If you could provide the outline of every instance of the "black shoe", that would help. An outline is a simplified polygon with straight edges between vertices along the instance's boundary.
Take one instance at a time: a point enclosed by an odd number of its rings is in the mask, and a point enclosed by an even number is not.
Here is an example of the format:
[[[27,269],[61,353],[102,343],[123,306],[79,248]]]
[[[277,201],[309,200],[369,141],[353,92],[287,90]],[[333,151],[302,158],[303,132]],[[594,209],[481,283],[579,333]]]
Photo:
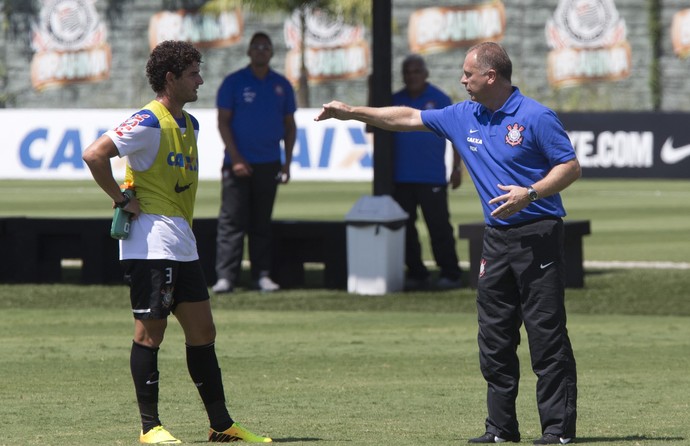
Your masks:
[[[407,291],[414,291],[425,290],[429,288],[430,284],[429,277],[418,278],[416,277],[407,277],[404,282],[404,289]]]
[[[532,444],[538,445],[542,445],[559,444],[564,445],[573,442],[574,438],[564,438],[554,434],[546,433],[539,439],[534,440]]]
[[[462,287],[462,283],[460,278],[454,279],[446,277],[440,277],[436,283],[436,288],[440,290],[448,290],[457,289]]]
[[[495,443],[512,442],[516,442],[514,443],[520,442],[520,436],[503,438],[487,432],[484,435],[476,438],[470,439],[468,443]]]

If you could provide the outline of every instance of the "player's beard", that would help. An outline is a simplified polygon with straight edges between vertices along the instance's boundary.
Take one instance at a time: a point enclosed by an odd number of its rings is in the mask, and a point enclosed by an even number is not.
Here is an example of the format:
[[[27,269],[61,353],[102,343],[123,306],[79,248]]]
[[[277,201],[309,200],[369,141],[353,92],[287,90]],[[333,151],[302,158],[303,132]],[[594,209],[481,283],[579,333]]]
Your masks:
[[[198,100],[198,92],[195,90],[193,90],[190,94],[190,96],[188,100],[185,102],[194,102]]]

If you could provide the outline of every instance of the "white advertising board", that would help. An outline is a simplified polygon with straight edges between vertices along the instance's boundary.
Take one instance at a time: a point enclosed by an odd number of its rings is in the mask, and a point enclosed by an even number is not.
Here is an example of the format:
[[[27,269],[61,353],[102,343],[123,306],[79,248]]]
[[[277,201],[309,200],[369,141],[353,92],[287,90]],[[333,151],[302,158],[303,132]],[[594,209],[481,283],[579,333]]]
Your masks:
[[[90,179],[91,175],[82,160],[82,153],[90,143],[107,130],[115,127],[138,110],[112,109],[2,109],[0,113],[0,132],[5,138],[2,148],[3,161],[0,165],[0,179]],[[298,131],[291,168],[292,180],[372,181],[373,176],[373,161],[371,136],[365,132],[364,125],[358,122],[330,120],[316,123],[313,119],[321,109],[299,109],[295,115]],[[199,144],[200,174],[201,179],[219,179],[223,156],[223,145],[217,130],[216,109],[195,109],[188,109],[200,122]],[[116,179],[121,180],[124,176],[125,159],[114,158],[112,162]]]

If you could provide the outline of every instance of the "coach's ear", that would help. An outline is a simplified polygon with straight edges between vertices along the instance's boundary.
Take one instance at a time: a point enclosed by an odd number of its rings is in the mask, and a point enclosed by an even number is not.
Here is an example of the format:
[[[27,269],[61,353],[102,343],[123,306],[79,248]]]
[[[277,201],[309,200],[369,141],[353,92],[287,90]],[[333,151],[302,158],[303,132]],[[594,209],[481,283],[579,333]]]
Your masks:
[[[495,82],[496,82],[497,76],[496,70],[494,69],[489,69],[486,73],[487,78],[488,76],[488,80],[487,82],[491,84]]]

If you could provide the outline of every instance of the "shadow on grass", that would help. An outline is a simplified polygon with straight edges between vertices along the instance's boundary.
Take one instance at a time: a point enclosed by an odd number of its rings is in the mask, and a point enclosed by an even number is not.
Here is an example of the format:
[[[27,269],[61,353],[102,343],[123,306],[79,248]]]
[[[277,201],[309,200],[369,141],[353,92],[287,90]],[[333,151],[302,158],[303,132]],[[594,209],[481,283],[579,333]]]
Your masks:
[[[575,441],[576,444],[583,443],[594,443],[617,442],[657,441],[659,442],[666,441],[682,441],[686,439],[683,437],[655,437],[643,435],[632,435],[628,436],[597,437],[577,437]]]

